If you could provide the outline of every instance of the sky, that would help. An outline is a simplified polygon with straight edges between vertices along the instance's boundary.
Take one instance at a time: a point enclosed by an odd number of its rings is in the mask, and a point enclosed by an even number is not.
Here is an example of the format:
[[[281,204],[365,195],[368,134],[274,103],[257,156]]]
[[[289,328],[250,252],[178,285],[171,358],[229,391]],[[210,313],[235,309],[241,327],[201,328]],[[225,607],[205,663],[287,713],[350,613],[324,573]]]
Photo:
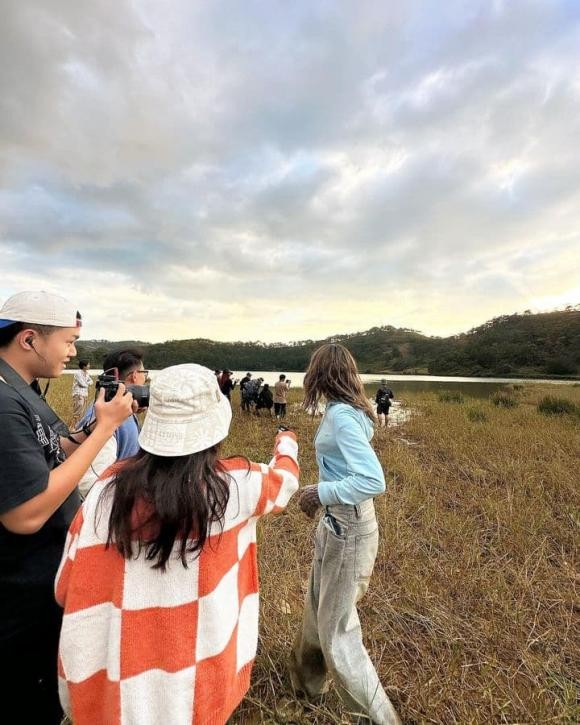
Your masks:
[[[409,0],[402,4],[362,0],[209,2],[137,0],[0,0],[0,301],[22,289],[48,289],[74,300],[84,317],[84,338],[155,341],[191,338],[276,341],[315,339],[387,325],[412,328],[432,336],[461,333],[495,316],[525,310],[539,311],[580,303],[580,2],[573,0]]]

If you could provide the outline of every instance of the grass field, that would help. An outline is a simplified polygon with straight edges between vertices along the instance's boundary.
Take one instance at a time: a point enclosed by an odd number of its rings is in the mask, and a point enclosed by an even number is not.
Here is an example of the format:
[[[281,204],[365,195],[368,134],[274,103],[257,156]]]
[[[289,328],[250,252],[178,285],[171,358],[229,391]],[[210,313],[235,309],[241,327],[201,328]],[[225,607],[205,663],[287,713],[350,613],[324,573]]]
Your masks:
[[[406,395],[405,402],[415,413],[403,427],[377,431],[373,443],[387,475],[388,492],[375,502],[382,540],[371,585],[359,608],[366,642],[388,693],[405,723],[547,723],[580,722],[579,688],[580,656],[577,553],[580,518],[580,417],[572,415],[542,415],[535,406],[544,395],[557,395],[580,405],[580,388],[530,385],[513,392],[516,403],[512,408],[486,401],[444,402],[432,394]],[[266,519],[259,528],[262,603],[260,641],[251,690],[232,720],[236,723],[348,723],[332,689],[322,705],[312,708],[293,699],[284,664],[301,617],[302,601],[311,558],[314,523],[304,517],[293,500],[285,514]],[[274,422],[240,414],[236,390],[231,433],[224,446],[226,454],[242,453],[257,461],[269,460],[275,428]],[[300,390],[291,391],[288,421],[300,438],[301,485],[316,482],[317,473],[312,442],[318,422],[299,411]],[[70,376],[53,382],[48,398],[66,418],[70,413]]]

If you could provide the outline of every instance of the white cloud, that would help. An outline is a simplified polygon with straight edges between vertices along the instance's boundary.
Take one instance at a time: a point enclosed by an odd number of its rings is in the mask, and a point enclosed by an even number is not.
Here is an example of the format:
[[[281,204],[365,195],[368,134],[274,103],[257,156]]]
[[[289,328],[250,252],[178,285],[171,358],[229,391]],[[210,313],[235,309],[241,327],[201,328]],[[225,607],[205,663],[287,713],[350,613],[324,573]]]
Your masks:
[[[83,304],[87,334],[95,337],[157,339],[198,336],[220,339],[298,339],[392,323],[441,334],[464,330],[494,315],[570,298],[577,293],[580,189],[580,167],[575,149],[580,132],[580,8],[565,0],[519,0],[512,2],[410,2],[395,10],[387,4],[232,3],[136,3],[104,0],[33,0],[5,5],[0,33],[0,251],[4,257],[0,299],[23,287],[53,286]]]

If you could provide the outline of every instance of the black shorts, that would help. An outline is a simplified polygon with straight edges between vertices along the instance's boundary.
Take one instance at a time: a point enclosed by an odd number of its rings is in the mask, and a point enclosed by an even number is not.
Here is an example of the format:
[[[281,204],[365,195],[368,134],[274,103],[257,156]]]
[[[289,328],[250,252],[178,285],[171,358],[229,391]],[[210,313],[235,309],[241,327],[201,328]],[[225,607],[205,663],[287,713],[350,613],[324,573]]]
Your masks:
[[[382,415],[380,414],[388,415],[389,411],[390,405],[377,404],[377,415]]]

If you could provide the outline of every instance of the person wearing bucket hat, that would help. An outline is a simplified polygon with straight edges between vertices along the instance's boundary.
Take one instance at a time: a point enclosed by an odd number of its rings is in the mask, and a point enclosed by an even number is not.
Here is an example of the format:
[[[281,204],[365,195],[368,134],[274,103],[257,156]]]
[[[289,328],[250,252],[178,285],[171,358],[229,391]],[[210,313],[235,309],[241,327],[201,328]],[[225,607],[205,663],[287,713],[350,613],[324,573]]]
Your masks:
[[[282,511],[298,487],[297,442],[294,434],[285,429],[276,434],[273,457],[268,465],[252,463],[243,457],[219,458],[220,443],[227,437],[232,416],[231,406],[221,392],[213,370],[194,364],[183,364],[160,370],[151,383],[149,408],[139,437],[141,451],[134,457],[116,464],[109,479],[96,482],[71,526],[56,583],[56,597],[65,609],[59,651],[62,702],[75,725],[132,725],[145,722],[165,722],[177,725],[226,722],[248,689],[253,661],[257,650],[259,601],[256,544],[256,521],[266,513]],[[99,643],[99,655],[95,657],[95,642]]]
[[[202,366],[190,364],[184,364],[167,368],[158,374],[151,385],[149,409],[139,436],[139,444],[142,449],[157,456],[186,456],[210,448],[223,440],[227,436],[232,417],[232,410],[226,398],[221,392],[212,372]]]
[[[96,425],[90,430],[72,434],[40,394],[37,379],[60,377],[70,357],[76,356],[75,344],[81,330],[81,317],[74,305],[61,296],[42,291],[29,291],[12,295],[0,309],[0,559],[0,680],[6,696],[2,698],[2,721],[52,725],[60,722],[62,715],[57,692],[56,656],[62,613],[54,600],[53,584],[65,541],[67,530],[80,504],[76,484],[118,425],[131,413],[131,396],[120,396],[108,403],[99,399]]]

